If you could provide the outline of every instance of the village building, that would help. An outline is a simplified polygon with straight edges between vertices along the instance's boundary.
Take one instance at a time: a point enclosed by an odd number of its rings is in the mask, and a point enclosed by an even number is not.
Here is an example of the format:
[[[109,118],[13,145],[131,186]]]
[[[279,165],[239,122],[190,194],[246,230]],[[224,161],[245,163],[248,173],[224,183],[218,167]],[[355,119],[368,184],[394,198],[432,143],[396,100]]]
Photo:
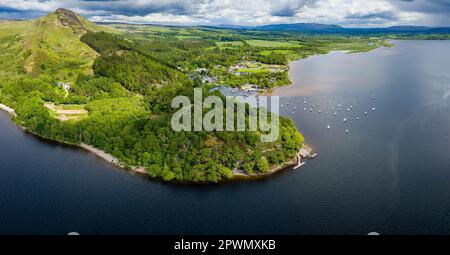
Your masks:
[[[56,85],[57,87],[61,87],[67,91],[69,91],[71,87],[70,84],[71,83],[57,82]]]

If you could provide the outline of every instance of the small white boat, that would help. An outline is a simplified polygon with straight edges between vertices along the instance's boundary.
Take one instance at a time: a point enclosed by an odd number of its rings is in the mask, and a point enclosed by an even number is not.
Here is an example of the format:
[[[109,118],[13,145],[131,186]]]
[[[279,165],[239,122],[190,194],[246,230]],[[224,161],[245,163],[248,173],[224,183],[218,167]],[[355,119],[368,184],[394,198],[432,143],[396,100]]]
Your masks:
[[[339,105],[338,103],[338,107],[341,107],[340,103]]]
[[[327,129],[330,129],[332,127],[329,125],[327,125]]]
[[[351,109],[354,107],[352,106],[348,107]]]
[[[349,129],[345,129],[347,130],[344,132],[349,133]]]
[[[344,117],[343,122],[346,122],[347,120],[347,118],[345,118]]]
[[[310,112],[313,112],[313,109],[311,107]]]
[[[337,113],[337,112],[335,112],[334,114],[336,117]]]
[[[298,107],[294,107],[294,110],[298,109],[296,108]]]
[[[305,111],[308,109],[304,108],[304,112]]]
[[[366,115],[369,113],[365,112],[363,113]]]
[[[375,111],[377,109],[374,107],[373,106],[372,111]]]
[[[321,113],[321,110],[318,110],[318,113]]]
[[[350,108],[347,108],[348,113],[350,110]]]
[[[360,120],[360,117],[356,117],[356,120]]]

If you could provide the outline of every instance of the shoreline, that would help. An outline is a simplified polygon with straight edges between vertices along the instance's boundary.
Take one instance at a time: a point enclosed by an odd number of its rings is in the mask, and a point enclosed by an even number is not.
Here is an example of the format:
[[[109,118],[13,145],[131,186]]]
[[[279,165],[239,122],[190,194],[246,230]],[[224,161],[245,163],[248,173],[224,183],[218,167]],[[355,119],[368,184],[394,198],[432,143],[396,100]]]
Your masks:
[[[268,177],[278,173],[284,170],[287,170],[288,168],[297,164],[297,158],[295,157],[281,164],[282,165],[275,166],[266,173],[264,174],[248,174],[240,172],[233,172],[231,178],[228,180],[247,180],[260,179]]]
[[[1,110],[7,113],[13,117],[17,117],[17,114],[16,114],[14,109],[5,105],[5,104],[0,103],[0,110]]]
[[[84,150],[93,154],[99,158],[111,164],[124,170],[128,170],[125,165],[122,164],[119,159],[118,159],[111,154],[106,152],[91,145],[83,143],[79,144],[62,141],[55,140],[44,137],[21,126],[16,123],[12,123],[14,124],[25,132],[33,135],[38,138],[65,145],[76,147]],[[271,176],[297,164],[297,154],[296,156],[283,163],[279,165],[274,166],[265,174],[247,174],[240,172],[232,172],[231,178],[222,180],[218,183],[223,183],[229,181],[251,180],[265,178]],[[143,166],[131,166],[130,171],[144,175],[153,179],[161,179],[157,178],[151,177]],[[14,110],[14,109],[5,105],[0,103],[0,110],[6,113],[12,117],[17,117],[17,115]],[[305,143],[302,148],[306,149],[310,155],[312,149]],[[185,183],[178,181],[171,181],[171,183]],[[203,182],[198,183],[189,183],[192,184],[203,184]]]
[[[122,164],[121,164],[119,160],[109,153],[106,152],[93,146],[83,143],[79,144],[75,144],[79,147],[83,149],[92,153],[106,161],[110,163],[121,167],[124,168]]]
[[[296,166],[298,163],[298,159],[299,155],[298,155],[302,149],[306,150],[307,152],[306,156],[301,156],[301,159],[312,159],[311,155],[313,155],[313,150],[308,144],[304,143],[302,147],[300,148],[298,153],[292,158],[291,158],[283,163],[282,164],[273,166],[267,173],[263,174],[247,174],[241,171],[233,171],[232,176],[229,180],[249,180],[266,178],[281,172],[288,169],[293,166]],[[297,170],[293,168],[292,170]]]
[[[111,154],[106,152],[91,145],[83,143],[79,144],[74,144],[74,145],[94,154],[98,157],[120,168],[127,170],[126,166],[121,163],[119,159],[115,157]],[[149,176],[150,176],[147,172],[144,166],[131,166],[131,171]]]
[[[109,163],[114,165],[125,170],[127,170],[125,166],[120,162],[120,160],[115,157],[111,154],[106,152],[91,145],[83,143],[79,144],[62,141],[55,140],[44,137],[21,126],[16,123],[12,123],[25,132],[33,135],[41,139],[44,139],[53,142],[65,145],[76,147],[84,150],[93,154]],[[4,104],[0,103],[0,110],[6,113],[12,117],[18,117],[14,109]],[[141,167],[131,166],[131,170],[138,173],[143,174],[150,176],[146,171],[145,167]]]

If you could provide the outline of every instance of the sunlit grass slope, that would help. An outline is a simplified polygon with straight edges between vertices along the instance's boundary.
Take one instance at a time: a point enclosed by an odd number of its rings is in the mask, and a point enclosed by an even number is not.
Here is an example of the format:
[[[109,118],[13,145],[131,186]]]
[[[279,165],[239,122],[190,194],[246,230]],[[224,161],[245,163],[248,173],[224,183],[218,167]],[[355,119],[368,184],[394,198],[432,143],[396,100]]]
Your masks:
[[[62,9],[58,9],[55,13],[50,13],[46,16],[35,20],[17,21],[0,21],[0,62],[1,72],[11,74],[23,74],[27,73],[33,76],[46,75],[50,75],[56,79],[63,81],[74,81],[79,74],[91,74],[93,62],[97,55],[95,51],[80,41],[80,37],[88,31],[102,31],[113,32],[112,28],[105,27],[95,24],[76,14],[70,11]]]

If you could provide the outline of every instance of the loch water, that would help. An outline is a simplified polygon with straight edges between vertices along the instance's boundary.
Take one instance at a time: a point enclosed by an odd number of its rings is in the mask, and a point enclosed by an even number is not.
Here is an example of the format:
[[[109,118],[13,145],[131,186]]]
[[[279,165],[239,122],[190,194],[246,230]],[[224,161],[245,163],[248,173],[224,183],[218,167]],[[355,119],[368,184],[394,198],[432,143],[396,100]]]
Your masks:
[[[374,231],[383,234],[450,234],[450,41],[393,41],[396,47],[379,49],[366,53],[333,52],[294,62],[290,65],[291,86],[276,89],[273,94],[281,97],[281,115],[292,117],[310,145],[319,153],[318,157],[296,170],[288,169],[267,179],[247,182],[235,182],[212,185],[176,185],[148,179],[125,171],[109,164],[86,151],[45,141],[25,133],[13,124],[5,113],[0,114],[0,234],[64,234],[74,231],[83,234],[365,234]]]

